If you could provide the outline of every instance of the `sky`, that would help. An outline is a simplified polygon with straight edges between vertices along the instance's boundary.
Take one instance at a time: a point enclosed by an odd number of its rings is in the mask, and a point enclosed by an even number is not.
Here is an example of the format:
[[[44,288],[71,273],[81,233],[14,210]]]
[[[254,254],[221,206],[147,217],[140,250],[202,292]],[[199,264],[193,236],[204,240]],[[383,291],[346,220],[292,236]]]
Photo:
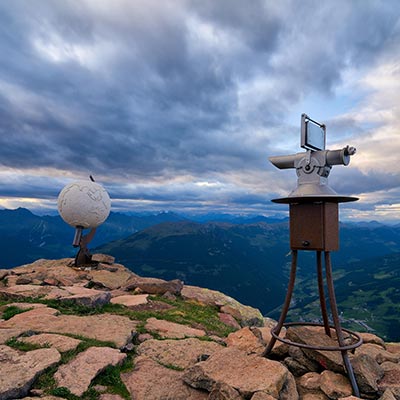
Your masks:
[[[57,195],[66,184],[93,176],[110,194],[113,210],[134,212],[166,210],[190,213],[220,212],[273,215],[285,212],[288,206],[271,203],[271,199],[288,195],[297,185],[295,170],[278,170],[268,160],[269,156],[300,153],[300,117],[304,112],[327,126],[327,148],[334,150],[350,145],[358,149],[348,166],[333,166],[329,179],[329,185],[341,195],[360,197],[360,201],[341,205],[341,219],[400,222],[400,9],[398,1],[346,0],[318,1],[260,0],[78,0],[15,0],[0,2],[0,208],[26,207],[38,213],[53,213],[57,207]]]

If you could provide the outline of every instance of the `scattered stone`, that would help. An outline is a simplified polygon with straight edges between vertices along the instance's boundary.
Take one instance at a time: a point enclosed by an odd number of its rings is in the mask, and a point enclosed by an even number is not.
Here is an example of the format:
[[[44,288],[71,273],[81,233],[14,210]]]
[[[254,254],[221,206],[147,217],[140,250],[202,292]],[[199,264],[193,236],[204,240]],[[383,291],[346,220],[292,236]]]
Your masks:
[[[110,314],[104,314],[84,316],[68,315],[62,315],[55,309],[48,307],[44,307],[25,312],[26,313],[16,315],[7,321],[0,322],[0,333],[3,328],[17,328],[23,331],[32,330],[38,332],[68,333],[83,336],[100,340],[114,342],[119,348],[131,341],[132,333],[136,328],[138,322],[130,320],[128,317]]]
[[[96,385],[92,386],[94,390],[95,390],[100,393],[105,393],[107,390],[108,389],[107,386],[101,385]]]
[[[147,340],[149,340],[153,339],[153,336],[151,334],[145,333],[143,334],[139,334],[138,338],[138,342],[141,343]]]
[[[108,366],[113,365],[113,366],[121,364],[126,357],[127,356],[118,350],[107,347],[91,347],[81,353],[75,358],[67,364],[60,366],[54,376],[57,383],[58,387],[65,387],[70,390],[71,393],[77,396],[81,396],[88,388],[93,379]]]
[[[356,355],[366,354],[372,357],[380,364],[386,361],[388,361],[396,363],[400,361],[400,354],[394,354],[390,352],[385,350],[382,346],[370,343],[368,343],[363,345],[356,349],[355,354]]]
[[[261,392],[256,392],[251,398],[251,400],[275,400],[275,398],[268,394]]]
[[[48,345],[53,348],[55,348],[60,352],[64,352],[76,349],[76,348],[81,342],[81,340],[62,335],[56,334],[51,334],[44,333],[40,334],[27,337],[22,337],[17,340],[27,343],[36,344],[42,346]]]
[[[241,327],[239,324],[232,315],[225,313],[218,313],[218,314],[220,321],[229,326],[235,329],[240,329]]]
[[[63,289],[68,291],[70,294],[66,296],[61,297],[57,300],[64,301],[72,301],[80,305],[91,307],[95,307],[110,303],[111,296],[109,292],[94,290],[96,289],[88,289],[83,287],[75,286],[71,286]]]
[[[148,340],[141,344],[137,349],[137,354],[148,357],[158,362],[163,365],[172,365],[180,368],[185,369],[197,363],[199,356],[210,355],[222,349],[222,346],[214,342],[204,341],[194,338],[189,338],[182,340]]]
[[[113,394],[105,393],[100,395],[99,400],[124,400],[124,398],[116,394]]]
[[[321,385],[321,375],[315,372],[309,372],[304,375],[298,380],[298,384],[301,389],[312,390],[319,390]]]
[[[400,354],[400,343],[386,343],[386,347],[387,351],[388,351],[394,354]]]
[[[283,361],[284,364],[292,374],[296,377],[302,376],[303,375],[309,372],[309,369],[308,369],[298,361],[295,359],[291,357],[286,357]]]
[[[307,357],[303,351],[303,350],[297,347],[291,346],[289,346],[289,356],[291,357],[303,366],[303,368],[307,370],[307,372],[317,372],[321,370],[321,368],[320,364],[316,361]]]
[[[5,345],[1,345],[0,348],[0,399],[4,400],[20,398],[26,396],[37,377],[46,369],[58,363],[61,357],[59,352],[55,349],[38,349],[21,354],[17,351]]]
[[[385,350],[386,348],[386,346],[384,340],[379,337],[373,334],[364,332],[362,333],[358,333],[362,339],[364,344],[370,343],[375,344],[384,348]]]
[[[89,284],[96,288],[105,288],[111,290],[117,289],[123,287],[132,275],[132,273],[127,270],[126,271],[112,272],[102,269],[104,270],[95,270],[91,271],[91,278]]]
[[[348,378],[340,374],[338,374],[328,370],[326,370],[321,373],[320,380],[321,384],[320,387],[323,392],[331,399],[337,399],[341,397],[344,397],[352,395],[352,388]]]
[[[168,291],[162,295],[163,298],[169,300],[174,301],[178,298],[175,295]]]
[[[354,373],[361,393],[366,394],[372,394],[376,392],[378,388],[377,381],[382,377],[384,372],[375,359],[367,354],[361,354],[351,359],[351,363],[353,367]]]
[[[314,346],[326,346],[337,347],[338,343],[330,337],[322,333],[320,329],[314,329],[309,327],[298,326],[292,327],[287,330],[286,337],[290,340],[297,343],[301,343]],[[315,361],[325,369],[328,369],[335,372],[344,373],[344,369],[342,359],[340,352],[334,351],[328,351],[309,349],[302,349],[302,352],[311,360]]]
[[[127,307],[135,307],[135,306],[148,303],[148,294],[144,294],[142,295],[125,295],[114,297],[112,298],[110,302],[114,304],[119,304],[123,305]]]
[[[169,281],[164,280],[156,278],[148,278],[133,276],[128,281],[125,286],[125,290],[131,290],[137,288],[141,289],[144,293],[153,294],[157,294],[162,295],[168,292],[176,295],[180,294],[183,287],[183,282],[177,279]]]
[[[225,383],[221,382],[217,382],[213,387],[208,397],[208,400],[243,400],[243,397],[240,395],[238,391],[233,388]],[[253,399],[254,395],[252,398]]]
[[[280,392],[284,387],[288,379],[289,372],[281,363],[252,354],[248,355],[244,352],[234,347],[229,347],[215,353],[209,357],[206,361],[198,363],[186,371],[183,376],[184,381],[192,387],[211,391],[216,383],[221,382],[226,384],[239,392],[242,397],[249,398],[256,392],[263,392],[278,398]]]
[[[9,270],[1,269],[0,270],[0,281],[2,280],[9,275]]]
[[[252,353],[260,355],[264,352],[264,346],[262,342],[259,337],[258,337],[251,331],[249,327],[245,327],[235,332],[230,333],[226,339],[226,343],[228,347],[235,347],[249,354],[253,354]]]
[[[220,311],[231,315],[240,322],[241,326],[263,326],[264,322],[263,317],[260,311],[252,307],[243,305],[236,300],[218,291],[207,289],[194,286],[184,285],[181,294],[184,299],[197,301],[203,304],[220,307]]]
[[[18,277],[16,280],[16,285],[23,285],[30,284],[32,281],[32,279],[27,277]]]
[[[311,392],[305,393],[299,397],[303,400],[329,400],[329,398],[321,391],[317,391],[319,392]]]
[[[385,362],[380,365],[384,372],[384,376],[378,383],[378,387],[381,392],[383,392],[388,389],[392,389],[391,390],[396,399],[400,399],[400,364],[396,363],[389,362]]]
[[[292,374],[288,373],[287,379],[280,393],[279,394],[279,399],[284,400],[299,400],[299,395],[297,390],[296,383],[295,379]]]
[[[60,283],[60,281],[54,278],[47,278],[45,279],[44,279],[42,283],[45,285],[56,286],[58,286]]]
[[[135,360],[135,369],[131,372],[121,374],[122,380],[131,394],[131,398],[137,400],[158,400],[162,399],[185,400],[206,400],[208,397],[208,393],[194,389],[186,385],[182,380],[183,372],[166,368],[149,358],[145,357],[137,357]]]
[[[167,338],[174,339],[172,338],[181,339],[188,337],[201,337],[206,335],[206,332],[203,330],[192,328],[185,325],[180,324],[154,318],[149,318],[146,323],[145,328],[146,330],[157,333],[159,335],[163,338]]]
[[[102,263],[110,265],[114,264],[115,260],[115,258],[114,257],[109,255],[103,254],[97,253],[99,254],[93,254],[92,257],[92,262],[95,262]]]

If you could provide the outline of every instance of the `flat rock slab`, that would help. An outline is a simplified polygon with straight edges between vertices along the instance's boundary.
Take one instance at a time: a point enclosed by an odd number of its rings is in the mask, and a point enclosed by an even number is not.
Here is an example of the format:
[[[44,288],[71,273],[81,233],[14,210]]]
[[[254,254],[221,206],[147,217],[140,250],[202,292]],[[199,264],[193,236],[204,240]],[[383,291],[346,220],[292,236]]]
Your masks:
[[[8,328],[6,329],[0,329],[0,344],[4,344],[11,338],[20,336],[25,331],[24,329],[14,328]]]
[[[137,322],[131,320],[127,317],[110,314],[104,314],[85,316],[65,315],[59,314],[58,310],[48,307],[44,307],[25,312],[21,314],[16,315],[7,321],[0,322],[0,330],[6,328],[17,328],[23,331],[33,330],[38,332],[67,333],[79,335],[104,341],[110,341],[114,343],[119,347],[126,345],[132,339],[132,332],[137,327]]]
[[[149,358],[141,356],[135,360],[135,368],[132,372],[121,374],[122,380],[131,394],[131,398],[137,400],[158,400],[162,399],[179,400],[204,400],[208,399],[208,393],[200,390],[196,390],[185,384],[182,379],[183,372],[178,371],[166,368]]]
[[[206,361],[198,363],[185,372],[183,378],[185,382],[193,387],[207,390],[211,392],[215,384],[221,382],[231,387],[236,390],[245,398],[250,398],[255,392],[262,392],[279,399],[279,394],[288,380],[290,375],[289,371],[279,362],[270,360],[253,354],[248,355],[244,352],[234,347],[226,348],[210,356]]]
[[[49,294],[51,290],[51,286],[43,286],[28,284],[26,285],[18,285],[7,287],[0,288],[0,299],[6,299],[17,300],[29,298],[34,298],[43,297]]]
[[[46,307],[46,304],[40,303],[29,303],[21,302],[17,302],[15,303],[11,303],[7,304],[7,307],[11,307],[11,306],[20,308],[22,310],[27,310],[31,309],[40,308]]]
[[[183,282],[177,279],[169,281],[166,281],[162,279],[156,278],[141,277],[137,276],[132,276],[125,286],[125,290],[129,290],[138,288],[145,293],[152,294],[157,294],[162,295],[168,292],[176,295],[180,294],[183,287]]]
[[[209,356],[224,348],[223,346],[214,342],[204,341],[194,338],[187,338],[189,339],[175,340],[156,340],[152,339],[144,342],[138,347],[137,352],[139,355],[146,356],[164,365],[172,365],[180,368],[185,369],[197,363],[200,357]]]
[[[148,302],[148,294],[143,294],[141,295],[124,295],[113,297],[110,302],[114,304],[119,304],[123,305],[127,307],[134,307],[143,304],[147,304]]]
[[[203,304],[220,307],[222,313],[230,314],[240,322],[242,326],[263,326],[264,323],[262,314],[259,310],[249,306],[246,306],[229,296],[217,291],[189,285],[184,285],[181,294],[184,299],[197,301]]]
[[[21,354],[16,350],[4,345],[0,345],[0,399],[5,400],[19,398],[26,396],[35,380],[45,369],[58,363],[61,357],[59,352],[55,349],[38,349]]]
[[[159,334],[162,338],[179,339],[183,339],[189,337],[201,337],[206,335],[206,332],[203,330],[192,328],[188,326],[184,325],[163,320],[159,320],[155,318],[149,318],[146,323],[145,328],[146,330]]]
[[[110,303],[111,295],[109,292],[92,289],[85,288],[80,286],[69,286],[60,288],[68,293],[67,294],[59,297],[58,300],[63,301],[72,301],[78,304],[85,306],[94,307]]]
[[[92,270],[90,273],[91,278],[90,282],[96,286],[103,287],[113,290],[124,286],[132,275],[128,270],[122,271],[111,272],[107,270]]]
[[[108,347],[91,347],[81,353],[74,359],[67,364],[60,366],[54,376],[57,383],[58,387],[65,387],[69,389],[71,393],[77,396],[81,396],[88,388],[92,380],[107,367],[111,365],[113,366],[121,364],[126,357],[126,354],[121,353],[119,350]]]
[[[52,348],[56,348],[60,352],[64,352],[76,349],[76,348],[81,342],[81,340],[62,335],[56,334],[44,333],[40,334],[27,337],[22,337],[17,340],[27,343],[36,344],[41,346],[45,346],[47,345]]]

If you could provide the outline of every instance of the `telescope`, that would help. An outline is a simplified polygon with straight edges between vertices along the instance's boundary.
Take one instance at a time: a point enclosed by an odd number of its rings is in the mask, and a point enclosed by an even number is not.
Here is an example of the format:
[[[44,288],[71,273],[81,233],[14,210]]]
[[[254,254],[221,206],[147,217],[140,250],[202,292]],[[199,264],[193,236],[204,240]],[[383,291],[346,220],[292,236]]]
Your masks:
[[[301,119],[301,146],[307,151],[289,155],[269,157],[269,161],[276,167],[280,169],[295,169],[298,177],[297,188],[291,192],[287,198],[275,199],[271,201],[279,203],[292,203],[296,200],[300,201],[315,198],[322,197],[322,200],[336,202],[355,201],[355,198],[340,196],[328,185],[328,179],[332,166],[337,165],[342,165],[347,166],[350,162],[350,157],[356,153],[356,148],[349,146],[336,150],[325,150],[326,136],[326,126],[309,118],[306,114],[302,114]]]

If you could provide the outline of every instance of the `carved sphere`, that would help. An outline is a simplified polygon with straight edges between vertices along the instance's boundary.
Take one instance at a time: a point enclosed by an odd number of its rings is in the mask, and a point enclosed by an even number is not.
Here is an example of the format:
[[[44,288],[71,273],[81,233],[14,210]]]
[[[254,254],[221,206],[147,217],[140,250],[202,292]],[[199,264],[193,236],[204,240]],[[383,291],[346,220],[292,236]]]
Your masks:
[[[76,181],[65,186],[60,193],[58,197],[58,210],[63,220],[68,224],[74,227],[80,226],[84,228],[95,228],[104,222],[110,213],[111,203],[109,195],[103,187],[97,183],[90,181]]]

